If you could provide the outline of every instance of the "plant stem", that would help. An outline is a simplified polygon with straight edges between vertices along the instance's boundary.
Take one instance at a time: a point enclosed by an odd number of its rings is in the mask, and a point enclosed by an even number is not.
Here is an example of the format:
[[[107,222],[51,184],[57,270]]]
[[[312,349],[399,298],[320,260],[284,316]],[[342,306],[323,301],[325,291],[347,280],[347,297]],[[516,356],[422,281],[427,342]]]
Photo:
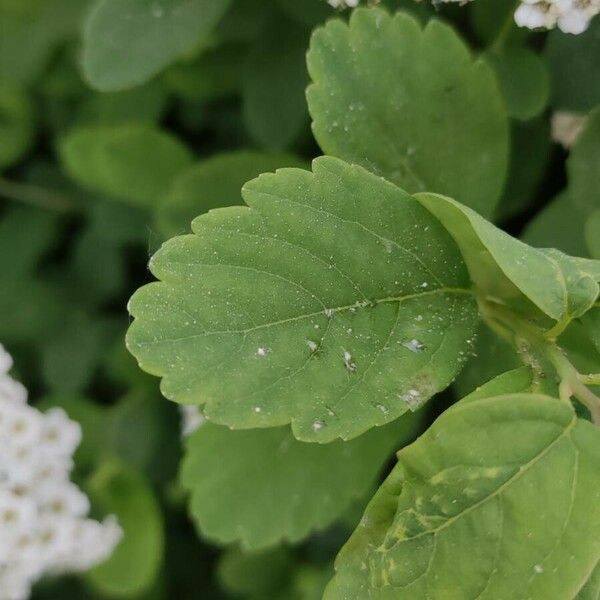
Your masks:
[[[73,212],[78,209],[76,203],[66,195],[48,190],[39,186],[17,182],[0,177],[0,195],[8,199],[34,206],[50,210],[62,212]]]

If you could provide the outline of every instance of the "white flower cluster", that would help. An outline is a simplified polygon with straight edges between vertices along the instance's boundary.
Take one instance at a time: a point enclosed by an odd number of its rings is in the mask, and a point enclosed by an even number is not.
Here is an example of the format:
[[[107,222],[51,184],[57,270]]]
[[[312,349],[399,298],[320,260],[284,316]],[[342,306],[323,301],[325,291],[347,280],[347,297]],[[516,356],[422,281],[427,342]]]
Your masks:
[[[32,584],[44,575],[86,570],[108,558],[121,537],[122,532],[114,516],[108,517],[103,523],[86,518],[90,508],[88,497],[68,479],[73,465],[72,455],[82,438],[79,424],[70,420],[62,409],[52,409],[44,414],[28,405],[26,389],[7,374],[13,361],[0,344],[0,600],[24,600],[29,597]]]
[[[564,33],[579,34],[586,30],[592,18],[600,12],[600,0],[522,0],[515,13],[515,20],[519,26],[526,27],[531,29],[542,28],[549,29],[558,26]]]
[[[360,0],[327,0],[330,5],[335,8],[341,9],[346,8],[353,8],[358,6]]]

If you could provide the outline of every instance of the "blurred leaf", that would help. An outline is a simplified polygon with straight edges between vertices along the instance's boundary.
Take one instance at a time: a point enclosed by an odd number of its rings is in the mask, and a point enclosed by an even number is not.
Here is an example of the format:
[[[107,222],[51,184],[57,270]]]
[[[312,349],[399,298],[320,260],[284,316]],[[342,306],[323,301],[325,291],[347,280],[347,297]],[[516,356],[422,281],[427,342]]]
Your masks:
[[[77,121],[81,124],[109,124],[143,122],[153,123],[157,122],[164,111],[167,101],[167,93],[165,87],[156,81],[149,84],[125,91],[99,94],[95,93],[90,94],[87,100],[83,102],[79,109]]]
[[[88,572],[86,578],[99,592],[109,598],[133,598],[150,589],[157,577],[163,561],[164,543],[163,521],[159,505],[149,485],[141,474],[116,462],[110,462],[101,466],[88,482],[87,489],[94,507],[104,514],[115,514],[124,532],[123,538],[107,561]]]
[[[477,2],[470,3],[468,8],[473,29],[480,41],[486,45],[492,45],[499,37],[503,29],[514,23],[513,15],[519,0],[477,0]],[[509,41],[511,42],[526,35],[522,29],[514,25],[509,32]]]
[[[600,209],[596,209],[589,217],[585,225],[585,237],[590,254],[594,259],[600,259]]]
[[[558,196],[548,204],[528,223],[522,236],[523,242],[539,248],[555,248],[574,256],[588,256],[588,252],[583,235],[583,229],[586,217],[586,213],[572,202],[568,190]]]
[[[132,0],[97,0],[88,17],[84,32],[83,65],[85,76],[93,86],[103,91],[112,91],[133,87],[145,82],[173,61],[191,50],[208,35],[229,7],[230,0]]]
[[[289,154],[239,150],[232,152],[214,155],[182,171],[173,182],[171,188],[158,205],[157,216],[158,228],[167,238],[188,231],[193,218],[215,208],[241,204],[241,189],[243,184],[265,172],[270,172],[282,167],[305,166],[305,162]]]
[[[88,4],[87,0],[44,0],[38,9],[29,14],[20,15],[0,13],[0,84],[13,83],[29,85],[37,78],[50,59],[56,47],[66,40],[76,36],[82,15]]]
[[[600,195],[600,105],[589,114],[583,130],[579,135],[571,151],[567,164],[569,183],[569,194],[574,204],[586,210],[592,210],[598,208]]]
[[[575,600],[596,600],[600,595],[600,560],[583,587],[576,596]]]
[[[494,70],[503,93],[509,116],[524,121],[539,115],[545,109],[549,96],[549,75],[545,63],[538,54],[526,47],[518,46],[505,46],[498,49],[494,49],[484,54]]]
[[[433,20],[423,30],[414,18],[400,12],[392,18],[382,9],[360,9],[353,11],[349,27],[336,19],[314,32],[307,62],[314,83],[306,90],[315,136],[324,152],[361,165],[393,182],[410,192],[429,190],[453,196],[487,217],[492,213],[501,194],[507,171],[508,145],[508,123],[501,95],[491,68],[483,61],[474,62],[461,38],[450,27]]]
[[[91,317],[75,310],[67,310],[58,330],[48,339],[39,342],[41,353],[41,370],[44,381],[49,390],[59,393],[71,394],[83,391],[89,386],[100,365],[101,358],[107,347],[112,327],[109,321],[98,316]]]
[[[546,119],[539,118],[524,122],[514,121],[511,125],[511,151],[508,177],[502,198],[497,208],[496,219],[500,221],[509,219],[525,211],[535,199],[536,194],[549,162],[551,145],[550,128]]]
[[[192,163],[191,153],[175,137],[149,125],[130,124],[126,125],[81,127],[74,130],[62,140],[59,147],[61,160],[70,176],[81,185],[95,191],[127,201],[136,206],[152,208],[160,197],[166,192],[175,176]]]
[[[274,21],[256,41],[250,51],[245,70],[243,90],[243,112],[248,130],[253,139],[264,148],[275,150],[289,148],[309,121],[305,97],[305,90],[308,79],[305,62],[305,57],[309,39],[309,31],[290,20],[279,19]]]
[[[0,85],[0,170],[10,166],[21,158],[30,145],[32,140],[34,131],[33,124],[33,110],[28,96],[21,89],[5,85]]]
[[[328,3],[321,0],[303,0],[301,3],[296,0],[277,0],[278,4],[288,16],[303,24],[313,27],[317,24],[321,23],[330,17],[335,16],[335,11]]]
[[[40,261],[57,242],[57,238],[60,230],[60,222],[58,216],[45,210],[20,206],[14,206],[0,214],[0,278],[4,281],[8,279],[25,276],[31,274]],[[0,183],[0,196],[2,187]]]
[[[28,341],[32,342],[42,339],[52,333],[63,313],[63,300],[58,290],[44,280],[23,277],[18,279],[2,281],[0,288],[0,339],[3,343]]]
[[[171,91],[182,97],[196,101],[212,101],[236,94],[241,93],[243,64],[248,51],[247,46],[242,44],[226,44],[207,50],[194,60],[190,61],[180,61],[165,71],[162,79]]]
[[[413,410],[449,384],[460,369],[477,317],[468,277],[456,245],[438,221],[402,190],[361,168],[328,156],[313,160],[313,172],[282,168],[275,174],[266,174],[245,185],[242,195],[248,206],[217,209],[194,220],[194,234],[171,239],[151,260],[152,273],[162,280],[139,289],[129,303],[130,312],[135,319],[128,332],[128,347],[146,371],[162,377],[161,392],[179,403],[203,405],[206,418],[237,428],[277,426],[291,422],[295,437],[305,441],[331,442],[337,438],[350,439]],[[445,348],[444,355],[437,351],[441,343]]]
[[[218,576],[225,590],[237,596],[258,600],[269,600],[277,597],[289,588],[294,559],[289,551],[284,547],[276,547],[269,549],[257,551],[242,551],[234,547],[228,550],[223,554],[218,566]]]
[[[202,534],[223,543],[238,541],[246,548],[257,549],[282,541],[296,542],[308,536],[312,530],[325,528],[342,515],[354,501],[371,490],[391,454],[416,437],[422,417],[418,414],[372,430],[349,442],[338,441],[323,445],[297,442],[289,427],[235,431],[209,423],[204,424],[188,438],[181,476],[183,485],[191,491],[190,510]],[[270,467],[264,470],[265,460]]]
[[[125,462],[137,471],[144,472],[152,482],[165,482],[174,477],[180,456],[180,417],[175,407],[159,396],[155,390],[149,391],[132,389],[111,409],[109,427],[110,448],[120,460]]]
[[[600,103],[600,18],[594,18],[586,31],[578,35],[564,33],[557,29],[551,31],[548,37],[545,49],[545,56],[549,66],[551,75],[552,101],[554,109],[585,113]]]

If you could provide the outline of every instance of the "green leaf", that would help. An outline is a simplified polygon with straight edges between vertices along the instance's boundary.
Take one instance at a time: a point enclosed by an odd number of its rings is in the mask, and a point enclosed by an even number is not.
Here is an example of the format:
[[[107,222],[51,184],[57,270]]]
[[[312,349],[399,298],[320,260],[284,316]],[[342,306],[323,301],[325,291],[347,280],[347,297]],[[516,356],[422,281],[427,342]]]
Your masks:
[[[595,346],[599,353],[600,351],[600,306],[597,306],[588,312],[582,319],[585,326],[587,334],[589,338]]]
[[[150,269],[161,281],[142,288],[131,298],[129,309],[135,320],[128,333],[128,346],[144,370],[163,377],[161,389],[166,397],[182,403],[204,405],[203,411],[209,420],[239,428],[274,426],[292,422],[294,434],[300,440],[325,442],[355,437],[375,425],[386,424],[447,386],[461,367],[477,317],[465,269],[455,244],[435,219],[409,195],[381,178],[329,156],[313,162],[313,173],[297,169],[283,169],[248,183],[241,192],[248,206],[213,210],[193,221],[194,235],[173,238],[151,260]]]
[[[462,399],[461,403],[483,399],[506,394],[511,394],[531,392],[533,383],[533,374],[530,368],[526,366],[521,366],[497,375],[478,387]]]
[[[555,109],[586,113],[600,102],[600,62],[598,58],[600,54],[600,19],[592,19],[588,29],[581,34],[577,35],[566,34],[556,29],[549,34],[544,54],[549,66],[551,74],[552,96],[552,103]]]
[[[525,122],[514,121],[511,125],[511,147],[509,173],[504,191],[496,212],[495,221],[507,220],[525,211],[534,201],[538,193],[540,184],[546,171],[550,157],[551,144],[550,127],[546,118],[538,118]],[[559,248],[564,251],[569,251],[552,243],[546,245]]]
[[[600,208],[591,214],[585,224],[585,239],[590,253],[593,258],[600,260]]]
[[[510,45],[489,51],[484,55],[495,71],[507,106],[508,114],[515,119],[528,120],[540,114],[544,109],[548,101],[550,88],[548,71],[545,62],[538,54],[526,47]]]
[[[565,191],[550,202],[529,222],[522,236],[522,240],[528,244],[539,248],[554,247],[569,254],[577,256],[586,256],[588,253],[582,233],[584,229],[586,220],[586,211],[574,204],[568,191]]]
[[[0,276],[4,282],[10,278],[18,278],[32,273],[39,262],[57,241],[59,230],[59,220],[56,215],[51,214],[46,210],[27,207],[15,206],[4,211],[0,219]]]
[[[83,11],[86,9],[87,2],[83,0],[43,0],[36,9],[27,14],[0,13],[0,30],[2,34],[2,42],[0,54],[0,88],[7,84],[31,85],[41,73],[51,58],[57,46],[67,40],[76,36]],[[22,6],[21,0],[14,0]]]
[[[512,237],[485,220],[472,210],[451,199],[436,194],[422,193],[414,196],[444,224],[460,247],[475,286],[482,295],[502,299],[531,316],[536,316],[536,307],[546,315],[557,321],[579,315],[582,306],[593,302],[598,295],[600,276],[600,262],[582,259],[575,259],[563,254],[557,250],[549,251],[535,249]]]
[[[353,11],[349,26],[335,19],[313,34],[308,59],[308,68],[313,81],[307,92],[314,134],[324,152],[361,165],[412,192],[429,190],[450,195],[487,216],[492,213],[502,191],[507,169],[509,136],[507,119],[501,95],[490,67],[483,61],[473,61],[460,37],[448,26],[433,20],[423,30],[415,19],[401,12],[392,18],[381,9],[361,9]]]
[[[592,210],[598,208],[598,199],[600,195],[600,106],[589,114],[584,129],[579,135],[576,142],[571,151],[567,164],[569,183],[569,193],[574,203],[585,210]]]
[[[192,163],[191,154],[175,137],[149,125],[131,124],[127,125],[81,127],[74,130],[65,137],[60,144],[60,156],[65,168],[71,177],[81,185],[94,191],[127,201],[134,205],[149,208],[153,207],[160,197],[164,195],[175,177]]]
[[[29,98],[21,89],[5,85],[0,85],[0,171],[19,160],[31,143],[33,135],[33,109]]]
[[[109,597],[122,598],[134,597],[150,589],[157,577],[162,564],[164,549],[164,537],[162,517],[158,503],[149,485],[139,473],[114,462],[110,462],[103,465],[91,478],[87,487],[93,505],[106,514],[115,514],[124,533],[122,539],[109,559],[89,572],[85,578],[101,593]]]
[[[370,431],[349,442],[336,441],[329,444],[311,444],[297,441],[288,427],[234,431],[209,423],[204,424],[188,439],[181,477],[183,485],[191,491],[190,509],[202,535],[222,543],[239,542],[246,548],[256,549],[271,545],[279,541],[296,542],[308,536],[311,531],[323,529],[342,516],[354,501],[370,492],[391,453],[415,438],[422,418],[419,414]],[[266,460],[270,468],[263,469]]]
[[[251,137],[265,149],[278,150],[288,148],[297,138],[309,120],[306,106],[305,91],[308,80],[305,62],[305,56],[309,39],[309,31],[289,19],[277,19],[258,37],[249,54],[244,75],[244,82],[242,93],[244,119]]]
[[[503,28],[507,27],[507,23],[514,23],[513,15],[517,4],[517,0],[478,0],[478,2],[469,4],[468,8],[471,24],[475,34],[486,45],[491,45],[498,40],[503,41],[504,32],[502,32]],[[514,24],[509,33],[510,35],[509,42],[525,37],[526,33]]]
[[[241,198],[240,190],[244,183],[267,171],[272,171],[280,167],[304,166],[305,162],[291,155],[282,153],[267,153],[243,150],[215,155],[192,166],[180,173],[159,205],[157,211],[157,223],[160,230],[167,238],[188,231],[193,218],[212,209],[240,204]]]
[[[41,352],[41,372],[44,382],[51,391],[71,394],[83,391],[88,387],[99,365],[102,354],[106,347],[105,322],[71,310],[65,316],[60,329],[50,338],[46,340],[40,340]]]
[[[594,493],[600,482],[600,431],[590,423],[577,419],[572,408],[556,399],[536,394],[512,394],[463,401],[445,412],[423,436],[398,454],[399,462],[368,507],[362,522],[336,560],[337,574],[326,590],[325,600],[348,598],[390,599],[400,597],[469,600],[528,597],[533,600],[575,597],[599,558],[600,506]]]
[[[84,31],[83,66],[85,76],[93,86],[103,91],[112,91],[133,87],[145,82],[173,61],[191,50],[206,38],[230,5],[230,0],[152,0],[98,0],[87,19]]]

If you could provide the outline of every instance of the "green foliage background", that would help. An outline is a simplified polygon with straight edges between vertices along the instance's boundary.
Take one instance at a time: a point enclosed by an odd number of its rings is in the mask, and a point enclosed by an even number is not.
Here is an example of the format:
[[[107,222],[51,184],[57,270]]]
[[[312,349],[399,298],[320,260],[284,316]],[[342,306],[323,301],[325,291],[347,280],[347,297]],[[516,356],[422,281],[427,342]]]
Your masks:
[[[454,384],[409,419],[324,448],[295,441],[286,424],[291,421],[300,440],[318,437],[294,405],[281,414],[255,414],[251,425],[279,427],[238,433],[213,423],[182,442],[177,407],[162,397],[156,379],[142,372],[123,344],[129,321],[127,302],[135,290],[152,279],[145,264],[167,238],[189,232],[192,219],[212,209],[242,204],[241,186],[262,173],[285,167],[308,168],[312,159],[326,153],[363,166],[412,193],[427,191],[450,195],[535,247],[553,247],[578,256],[600,259],[600,20],[581,36],[520,31],[512,23],[512,0],[476,0],[467,7],[385,0],[380,4],[412,14],[381,33],[366,18],[351,30],[335,24],[311,33],[337,13],[321,0],[0,0],[0,340],[15,358],[16,372],[39,407],[61,406],[83,425],[84,441],[76,456],[76,478],[90,495],[97,513],[117,512],[126,538],[110,561],[84,576],[45,580],[35,588],[34,599],[69,598],[309,600],[320,598],[333,572],[333,560],[354,529],[365,506],[390,470],[394,453],[423,432],[441,411],[492,377],[520,364],[514,351],[481,330],[474,350],[461,339],[450,342],[455,361],[439,382],[428,382],[431,394],[451,382],[469,355],[474,354]],[[586,128],[570,153],[549,139],[550,117],[556,109],[589,114]],[[600,335],[588,339],[575,327],[567,330],[565,344],[585,371],[600,372]],[[347,176],[353,187],[340,200],[377,188],[380,214],[401,195],[355,169]],[[191,237],[165,246],[151,267],[163,274],[196,243]],[[355,437],[369,426],[390,421],[383,405],[356,429],[351,414],[328,439]],[[552,300],[530,286],[530,271],[513,274],[527,299],[554,318]],[[361,285],[371,285],[386,254],[368,249],[368,239],[347,231],[355,252],[372,252],[373,272],[362,274]],[[250,369],[240,363],[238,376],[219,381],[219,370],[202,374],[217,389],[241,393]],[[192,368],[184,365],[183,376],[165,384],[164,395],[184,400]],[[449,249],[445,276],[454,288],[466,277]],[[343,279],[328,275],[319,282],[341,307]],[[244,197],[250,206],[271,184],[264,178],[245,188]],[[411,200],[417,225],[436,229],[437,223]],[[472,310],[467,301],[455,320],[472,334]],[[493,256],[495,243],[474,219],[470,225]],[[294,171],[285,171],[271,185],[295,186]],[[271,456],[284,445],[289,463],[271,464]],[[159,358],[137,355],[149,370],[159,370]],[[181,296],[193,303],[197,289],[181,284]],[[278,250],[283,270],[299,257]],[[309,372],[297,394],[310,393],[314,375]],[[195,222],[194,229],[216,227],[210,215]],[[581,326],[598,332],[597,313]],[[353,268],[350,252],[337,266]],[[417,238],[414,252],[428,255]],[[433,306],[426,317],[448,310]],[[143,312],[143,296],[131,308]],[[391,316],[378,313],[383,325]],[[307,218],[306,231],[317,226]]]

